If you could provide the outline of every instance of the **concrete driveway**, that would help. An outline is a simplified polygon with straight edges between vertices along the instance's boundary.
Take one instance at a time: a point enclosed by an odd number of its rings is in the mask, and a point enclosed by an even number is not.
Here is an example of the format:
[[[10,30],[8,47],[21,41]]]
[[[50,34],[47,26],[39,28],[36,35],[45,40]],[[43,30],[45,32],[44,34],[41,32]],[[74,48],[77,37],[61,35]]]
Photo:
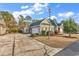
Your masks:
[[[60,50],[62,49],[58,48],[60,49],[53,48],[44,44],[37,41],[30,37],[29,38],[29,34],[22,34],[16,33],[18,34],[9,34],[2,36],[0,36],[0,56],[12,56],[13,51],[14,51],[14,55],[15,56],[38,56],[51,55],[51,52],[54,54]],[[14,50],[13,49],[13,44],[15,38],[15,41]]]

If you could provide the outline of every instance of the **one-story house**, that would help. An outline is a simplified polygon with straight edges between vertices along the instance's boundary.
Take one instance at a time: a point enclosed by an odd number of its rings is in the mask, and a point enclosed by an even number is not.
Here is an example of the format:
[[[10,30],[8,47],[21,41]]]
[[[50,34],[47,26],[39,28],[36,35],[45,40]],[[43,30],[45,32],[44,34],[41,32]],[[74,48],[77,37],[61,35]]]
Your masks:
[[[64,28],[63,23],[62,21],[59,25],[58,23],[58,32],[59,34],[63,34],[64,32]]]
[[[54,20],[50,19],[50,20],[46,18],[35,22],[34,22],[30,25],[31,29],[29,30],[31,30],[31,34],[37,34],[35,33],[41,34],[42,31],[45,31],[45,33],[49,32],[50,29],[50,33],[55,34],[56,31],[58,31],[58,26],[56,20]]]
[[[19,26],[19,31],[23,33],[29,33],[29,26],[27,22],[25,20],[22,25]]]
[[[24,21],[23,21],[23,24],[19,28],[22,33],[30,33],[30,24],[32,23],[32,18],[30,16],[26,16]],[[25,24],[24,23],[25,23]],[[23,25],[24,24],[24,25]]]

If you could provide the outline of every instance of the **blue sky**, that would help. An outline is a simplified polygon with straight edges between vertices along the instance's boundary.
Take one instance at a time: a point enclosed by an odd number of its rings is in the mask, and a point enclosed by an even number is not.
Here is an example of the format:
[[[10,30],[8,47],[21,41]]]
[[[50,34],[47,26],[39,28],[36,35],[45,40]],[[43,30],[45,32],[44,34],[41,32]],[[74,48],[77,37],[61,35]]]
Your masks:
[[[34,19],[42,19],[48,17],[48,9],[46,8],[50,7],[51,9],[51,18],[53,18],[51,19],[56,18],[58,22],[61,22],[62,20],[72,16],[73,17],[74,17],[76,22],[79,23],[79,4],[75,3],[40,3],[42,4],[38,3],[0,3],[0,11],[4,11],[2,10],[7,11],[8,11],[13,14],[17,21],[18,21],[18,15],[23,15],[24,17],[28,15],[29,15]]]

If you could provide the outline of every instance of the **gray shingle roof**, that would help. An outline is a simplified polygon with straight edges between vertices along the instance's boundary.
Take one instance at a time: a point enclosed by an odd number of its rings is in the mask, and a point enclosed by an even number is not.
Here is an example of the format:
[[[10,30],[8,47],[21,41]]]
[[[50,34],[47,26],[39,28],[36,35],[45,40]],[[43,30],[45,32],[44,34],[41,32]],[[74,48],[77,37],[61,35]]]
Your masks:
[[[44,20],[38,20],[40,21],[33,22],[30,26],[40,25],[40,23]]]
[[[41,20],[40,20],[32,23],[31,26],[40,25],[40,23],[45,19]],[[57,26],[57,24],[56,20],[54,20],[50,19],[51,24],[55,26]],[[44,24],[45,24],[45,23],[44,22]],[[46,25],[47,25],[47,24],[46,23]]]
[[[55,26],[57,26],[57,21],[55,20],[50,20],[51,24]]]

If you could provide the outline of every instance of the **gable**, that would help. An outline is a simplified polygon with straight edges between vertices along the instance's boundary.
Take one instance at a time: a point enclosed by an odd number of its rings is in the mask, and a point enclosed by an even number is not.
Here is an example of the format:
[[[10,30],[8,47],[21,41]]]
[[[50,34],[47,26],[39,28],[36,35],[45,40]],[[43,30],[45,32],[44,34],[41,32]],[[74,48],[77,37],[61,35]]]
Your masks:
[[[58,27],[63,28],[63,23]]]
[[[46,19],[42,21],[41,24],[48,24],[49,26],[49,21]]]

